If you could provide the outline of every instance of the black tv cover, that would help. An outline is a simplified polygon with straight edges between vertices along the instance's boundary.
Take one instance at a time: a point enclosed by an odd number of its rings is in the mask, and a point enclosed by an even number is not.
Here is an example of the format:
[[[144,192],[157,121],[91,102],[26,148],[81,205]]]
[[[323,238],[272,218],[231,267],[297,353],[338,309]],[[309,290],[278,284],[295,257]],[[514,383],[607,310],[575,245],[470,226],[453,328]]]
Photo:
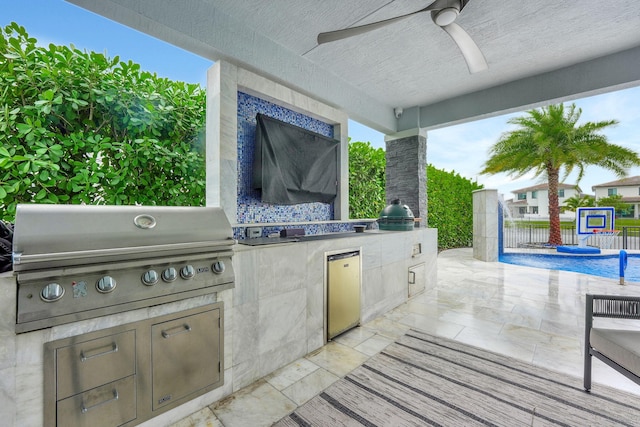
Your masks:
[[[330,203],[337,196],[338,180],[338,157],[340,142],[330,138],[269,117],[259,113],[256,117],[257,121],[255,152],[252,181],[253,187],[262,191],[261,200],[266,203],[290,205],[299,203],[318,202]]]

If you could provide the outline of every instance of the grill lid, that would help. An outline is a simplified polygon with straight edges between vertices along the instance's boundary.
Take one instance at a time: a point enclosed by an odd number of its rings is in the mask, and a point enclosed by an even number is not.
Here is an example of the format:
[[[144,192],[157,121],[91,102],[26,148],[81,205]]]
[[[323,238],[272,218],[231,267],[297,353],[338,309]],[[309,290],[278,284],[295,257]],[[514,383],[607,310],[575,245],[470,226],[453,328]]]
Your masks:
[[[66,205],[48,205],[26,204],[17,206],[13,245],[14,271],[19,271],[95,263],[226,250],[235,243],[231,226],[222,208],[205,207],[125,206]]]
[[[381,230],[412,230],[414,227],[414,216],[408,205],[402,205],[400,199],[394,199],[391,204],[384,208],[381,212],[378,221],[380,231]]]

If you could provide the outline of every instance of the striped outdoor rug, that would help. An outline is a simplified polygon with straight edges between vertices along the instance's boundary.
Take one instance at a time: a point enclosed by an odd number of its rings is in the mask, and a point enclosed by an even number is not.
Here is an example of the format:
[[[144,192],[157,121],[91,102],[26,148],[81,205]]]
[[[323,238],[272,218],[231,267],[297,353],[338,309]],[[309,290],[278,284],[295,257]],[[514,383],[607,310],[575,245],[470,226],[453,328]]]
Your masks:
[[[412,330],[395,343],[280,421],[275,426],[424,426],[548,426],[640,426],[640,397],[594,383],[591,394],[582,389],[582,379],[562,374],[490,352]]]

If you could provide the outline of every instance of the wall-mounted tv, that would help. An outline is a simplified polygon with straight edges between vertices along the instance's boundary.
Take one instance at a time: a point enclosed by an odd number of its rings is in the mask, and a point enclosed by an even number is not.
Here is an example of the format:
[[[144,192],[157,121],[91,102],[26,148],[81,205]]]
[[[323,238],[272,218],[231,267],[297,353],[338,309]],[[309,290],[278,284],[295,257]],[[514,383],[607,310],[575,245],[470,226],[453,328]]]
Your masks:
[[[253,188],[261,190],[261,200],[266,203],[287,205],[314,202],[331,203],[337,195],[338,186],[339,152],[340,142],[324,136],[258,113],[256,117],[257,125],[252,180]]]

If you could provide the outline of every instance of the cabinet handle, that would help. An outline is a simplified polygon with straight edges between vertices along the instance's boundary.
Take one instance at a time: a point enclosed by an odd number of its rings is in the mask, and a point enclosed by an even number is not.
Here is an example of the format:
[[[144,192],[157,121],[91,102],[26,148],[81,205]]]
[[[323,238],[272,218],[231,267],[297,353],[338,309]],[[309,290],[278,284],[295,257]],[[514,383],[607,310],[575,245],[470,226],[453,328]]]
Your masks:
[[[119,397],[118,393],[116,389],[112,390],[113,395],[114,396],[109,399],[91,406],[86,407],[83,402],[81,409],[81,412],[84,413],[88,412],[88,411],[108,403],[113,401],[117,401]]]
[[[415,271],[409,271],[409,284],[414,284],[416,283],[415,278],[416,280],[416,275]]]
[[[101,347],[97,349],[93,349],[86,352],[84,350],[80,352],[80,356],[82,363],[92,358],[109,354],[117,352],[118,348],[117,343],[113,343],[109,346]],[[105,351],[100,351],[106,347],[109,347],[109,349]],[[96,352],[93,355],[92,352]]]
[[[184,324],[184,325],[174,328],[167,330],[162,330],[161,334],[163,338],[167,338],[183,333],[190,332],[192,328],[187,324]],[[176,330],[174,329],[178,329],[178,331],[171,333],[168,331]]]

